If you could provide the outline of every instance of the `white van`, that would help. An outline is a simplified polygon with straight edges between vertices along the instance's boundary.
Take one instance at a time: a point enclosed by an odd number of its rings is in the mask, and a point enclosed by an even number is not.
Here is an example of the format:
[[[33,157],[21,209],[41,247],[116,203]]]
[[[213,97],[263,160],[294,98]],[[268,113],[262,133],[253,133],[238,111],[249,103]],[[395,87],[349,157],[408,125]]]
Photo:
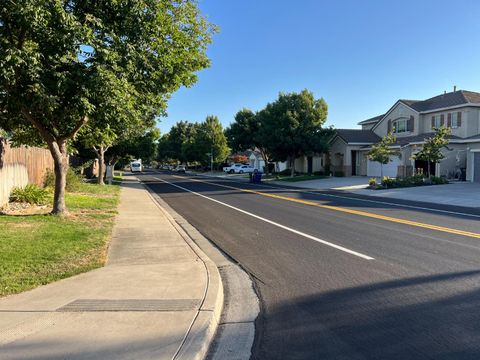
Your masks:
[[[130,166],[132,174],[134,172],[141,172],[143,171],[143,167],[141,162],[137,161],[133,161],[135,162],[131,162]]]

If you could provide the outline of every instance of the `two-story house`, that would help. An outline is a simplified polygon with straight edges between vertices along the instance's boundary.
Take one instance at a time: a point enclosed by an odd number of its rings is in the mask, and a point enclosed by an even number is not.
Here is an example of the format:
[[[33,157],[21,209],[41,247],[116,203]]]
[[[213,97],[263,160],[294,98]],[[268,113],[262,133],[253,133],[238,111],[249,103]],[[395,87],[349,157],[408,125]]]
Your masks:
[[[415,160],[411,157],[421,149],[425,139],[433,135],[434,129],[442,126],[450,128],[449,145],[442,150],[445,156],[444,160],[432,167],[434,174],[452,179],[457,178],[464,178],[468,181],[480,182],[480,93],[454,89],[454,91],[436,96],[426,100],[399,100],[384,114],[359,122],[361,129],[339,129],[331,142],[330,161],[334,171],[342,171],[347,175],[380,176],[380,164],[369,160],[367,155],[372,146],[392,129],[396,137],[396,141],[392,147],[396,149],[398,155],[392,157],[390,164],[384,165],[383,174],[391,177],[406,176],[410,175],[421,169],[425,171],[428,164],[421,161]]]

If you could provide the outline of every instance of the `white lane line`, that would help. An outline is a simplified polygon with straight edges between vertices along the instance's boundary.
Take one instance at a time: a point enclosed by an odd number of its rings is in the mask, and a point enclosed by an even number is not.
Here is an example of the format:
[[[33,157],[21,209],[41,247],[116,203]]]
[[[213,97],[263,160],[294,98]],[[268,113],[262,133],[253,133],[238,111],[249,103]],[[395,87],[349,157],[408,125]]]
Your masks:
[[[308,189],[296,188],[287,188],[277,187],[272,185],[262,184],[256,184],[268,188],[280,190],[285,190],[293,192],[301,193],[305,193],[320,196],[338,198],[352,200],[359,202],[364,202],[387,205],[391,206],[414,209],[419,210],[424,210],[428,211],[448,214],[459,215],[467,217],[480,218],[480,215],[459,212],[437,209],[431,208],[412,205],[401,204],[388,202],[384,201],[364,199],[340,195],[329,194],[313,192]],[[244,184],[246,183],[235,180],[232,180],[228,178],[221,178],[235,183]]]
[[[167,181],[157,177],[153,177],[156,179],[185,191],[201,197],[222,205],[257,219],[278,227],[293,233],[315,241],[331,247],[336,249],[367,260],[374,260],[374,258],[369,256],[349,249],[329,242],[313,236],[291,228],[273,221],[241,209],[220,201],[204,195],[181,186]]]

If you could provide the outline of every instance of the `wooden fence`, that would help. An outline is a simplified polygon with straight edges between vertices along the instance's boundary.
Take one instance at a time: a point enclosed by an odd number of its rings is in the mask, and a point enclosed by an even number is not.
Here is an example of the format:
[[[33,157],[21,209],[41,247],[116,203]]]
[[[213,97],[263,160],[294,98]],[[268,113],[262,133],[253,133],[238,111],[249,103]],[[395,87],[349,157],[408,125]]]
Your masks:
[[[48,169],[53,169],[54,165],[50,152],[46,149],[23,146],[17,148],[11,147],[7,141],[0,139],[0,207],[8,202],[9,195],[13,187],[22,187],[30,183],[42,185],[45,174]]]

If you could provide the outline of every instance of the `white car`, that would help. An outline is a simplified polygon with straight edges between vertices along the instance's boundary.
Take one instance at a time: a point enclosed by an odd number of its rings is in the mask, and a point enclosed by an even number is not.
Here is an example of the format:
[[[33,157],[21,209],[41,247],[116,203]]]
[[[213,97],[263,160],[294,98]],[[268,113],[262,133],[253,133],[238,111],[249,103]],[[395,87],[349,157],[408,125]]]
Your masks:
[[[237,173],[243,174],[244,173],[250,173],[254,171],[254,169],[252,166],[244,164],[238,163],[237,163],[225,168],[224,166],[223,171],[230,174]]]
[[[226,167],[224,167],[223,170],[224,172],[232,174],[236,172],[235,170],[240,168],[240,167],[244,165],[244,164],[239,163]]]
[[[238,174],[249,173],[253,173],[255,169],[252,166],[243,164],[235,164],[230,167],[224,168],[224,171],[230,174],[236,173]]]

